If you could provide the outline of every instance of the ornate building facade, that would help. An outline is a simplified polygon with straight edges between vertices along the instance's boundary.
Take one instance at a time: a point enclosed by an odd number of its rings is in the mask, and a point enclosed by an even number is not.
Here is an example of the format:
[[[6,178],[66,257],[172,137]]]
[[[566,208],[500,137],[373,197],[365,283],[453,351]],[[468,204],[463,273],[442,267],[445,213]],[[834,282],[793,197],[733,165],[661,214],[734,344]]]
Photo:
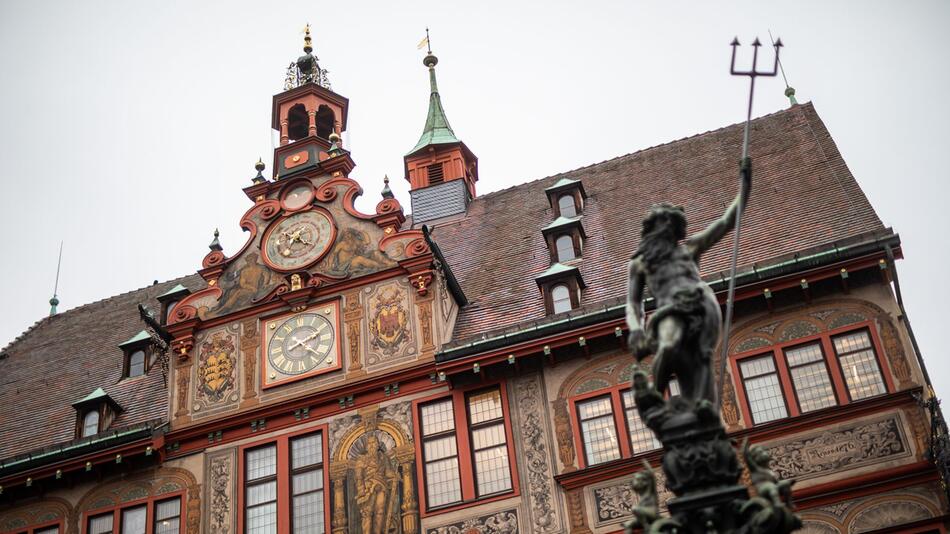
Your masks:
[[[237,222],[249,236],[240,250],[225,251],[215,238],[196,273],[44,318],[0,353],[0,534],[188,533],[481,534],[619,532],[636,499],[630,482],[644,461],[659,464],[658,444],[639,419],[628,387],[634,362],[624,344],[625,263],[640,239],[639,217],[656,201],[681,203],[697,229],[717,218],[735,193],[741,126],[730,126],[479,197],[477,158],[449,126],[436,85],[436,56],[426,55],[431,101],[422,136],[403,161],[412,200],[410,216],[385,186],[374,213],[361,213],[353,204],[363,189],[349,176],[356,163],[341,142],[350,102],[332,90],[311,49],[308,35],[305,54],[289,67],[285,90],[273,97],[273,128],[281,134],[269,178],[262,171],[244,188],[250,206]],[[794,496],[808,532],[946,532],[948,498],[931,456],[931,420],[922,403],[933,395],[893,284],[901,240],[875,214],[811,104],[797,105],[754,121],[751,151],[757,169],[744,226],[734,324],[724,367],[722,416],[733,438],[767,446],[780,476],[797,479]],[[724,300],[729,247],[721,244],[706,254],[702,273]]]

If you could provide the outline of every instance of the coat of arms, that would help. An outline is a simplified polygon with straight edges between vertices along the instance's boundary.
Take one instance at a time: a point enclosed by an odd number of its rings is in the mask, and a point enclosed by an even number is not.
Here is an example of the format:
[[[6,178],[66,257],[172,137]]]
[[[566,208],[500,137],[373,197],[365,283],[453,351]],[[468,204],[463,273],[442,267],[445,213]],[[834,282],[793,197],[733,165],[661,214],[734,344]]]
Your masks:
[[[206,397],[213,402],[220,401],[226,392],[234,386],[235,348],[231,336],[223,333],[215,333],[210,340],[202,343],[199,355],[198,380],[198,393]]]
[[[393,354],[408,335],[408,314],[403,304],[404,294],[397,289],[390,289],[382,292],[379,298],[373,314],[370,326],[373,336],[372,343],[386,354]]]

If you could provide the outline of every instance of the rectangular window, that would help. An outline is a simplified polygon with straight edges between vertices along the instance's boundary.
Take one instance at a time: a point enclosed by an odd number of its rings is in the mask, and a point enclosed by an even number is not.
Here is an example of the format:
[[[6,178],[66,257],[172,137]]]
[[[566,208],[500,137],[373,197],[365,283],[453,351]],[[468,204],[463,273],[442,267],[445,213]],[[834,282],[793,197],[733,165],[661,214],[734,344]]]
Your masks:
[[[246,451],[246,473],[245,526],[247,534],[265,534],[276,533],[277,529],[277,448],[275,444]]]
[[[318,433],[296,438],[291,440],[292,498],[293,515],[292,520],[293,532],[303,534],[307,533],[320,534],[324,532],[325,519],[324,515],[323,454],[322,435]]]
[[[87,534],[112,534],[113,530],[114,514],[111,513],[101,515],[92,517],[89,518],[88,523]]]
[[[48,527],[34,530],[32,534],[59,534],[60,531],[58,526],[52,526],[54,527]]]
[[[626,417],[626,421],[631,441],[631,449],[633,454],[637,454],[660,448],[661,444],[656,438],[652,431],[645,425],[641,419],[635,404],[633,392],[631,390],[627,390],[622,393],[622,398]]]
[[[815,342],[784,350],[800,411],[804,413],[832,406],[837,404],[833,387],[828,372],[820,342]]]
[[[845,334],[831,338],[846,382],[849,395],[852,400],[858,400],[886,393],[886,388],[876,356],[867,330],[863,330]]]
[[[576,406],[586,461],[586,465],[591,466],[620,458],[621,454],[614,420],[610,395],[604,396],[577,402]]]
[[[475,469],[477,496],[479,497],[507,491],[512,488],[505,427],[500,390],[495,388],[469,395],[467,400],[469,420],[470,438]]]
[[[121,534],[145,534],[147,522],[147,508],[144,504],[136,507],[123,509],[121,513]]]
[[[427,505],[432,508],[461,501],[461,485],[453,403],[451,398],[423,404],[420,408],[424,470]]]
[[[180,498],[175,498],[156,503],[155,516],[154,534],[177,534],[180,530],[181,501]]]
[[[742,360],[739,365],[754,424],[762,423],[787,417],[788,414],[774,361],[771,355]]]

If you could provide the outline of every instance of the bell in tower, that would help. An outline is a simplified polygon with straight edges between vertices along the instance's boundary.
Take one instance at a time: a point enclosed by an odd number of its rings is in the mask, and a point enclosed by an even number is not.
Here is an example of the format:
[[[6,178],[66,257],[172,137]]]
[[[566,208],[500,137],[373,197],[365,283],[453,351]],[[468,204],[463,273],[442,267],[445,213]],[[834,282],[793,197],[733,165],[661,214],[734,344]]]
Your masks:
[[[280,147],[275,150],[274,168],[280,178],[309,169],[343,151],[340,146],[342,133],[346,127],[348,99],[331,91],[326,69],[320,67],[317,56],[313,54],[312,40],[309,24],[305,30],[303,55],[288,66],[283,92],[274,96],[272,118],[272,127],[280,132]]]

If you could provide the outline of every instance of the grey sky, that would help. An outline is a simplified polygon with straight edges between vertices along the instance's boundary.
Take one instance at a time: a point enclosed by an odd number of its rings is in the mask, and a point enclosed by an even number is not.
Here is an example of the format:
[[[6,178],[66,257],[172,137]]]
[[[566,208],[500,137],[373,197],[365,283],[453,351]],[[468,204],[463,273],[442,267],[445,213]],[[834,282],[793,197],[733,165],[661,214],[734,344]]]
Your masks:
[[[945,236],[948,229],[946,150],[950,147],[946,31],[950,18],[948,2],[802,2],[659,2],[521,2],[484,0],[477,2],[133,2],[4,0],[0,5],[0,156],[3,170],[0,284],[6,305],[0,311],[0,347],[47,313],[60,238],[65,240],[60,296],[63,310],[196,271],[217,226],[227,253],[233,253],[246,240],[236,223],[251,203],[243,194],[258,156],[270,161],[272,142],[270,127],[271,96],[281,90],[285,66],[300,54],[303,24],[313,24],[315,49],[337,92],[351,99],[347,145],[358,165],[354,175],[366,192],[357,205],[368,212],[379,198],[383,175],[388,173],[397,196],[408,210],[408,185],[402,177],[402,155],[415,144],[425,119],[429,83],[416,45],[430,26],[444,106],[455,131],[480,158],[479,193],[497,190],[743,120],[747,83],[727,75],[730,39],[767,38],[767,29],[784,40],[783,62],[800,101],[813,101],[853,172],[883,221],[901,234],[907,259],[898,263],[907,307],[940,395],[950,395],[950,367],[942,347],[943,311],[950,294],[944,267],[950,259]],[[767,114],[787,106],[780,78],[761,83],[754,114]]]

